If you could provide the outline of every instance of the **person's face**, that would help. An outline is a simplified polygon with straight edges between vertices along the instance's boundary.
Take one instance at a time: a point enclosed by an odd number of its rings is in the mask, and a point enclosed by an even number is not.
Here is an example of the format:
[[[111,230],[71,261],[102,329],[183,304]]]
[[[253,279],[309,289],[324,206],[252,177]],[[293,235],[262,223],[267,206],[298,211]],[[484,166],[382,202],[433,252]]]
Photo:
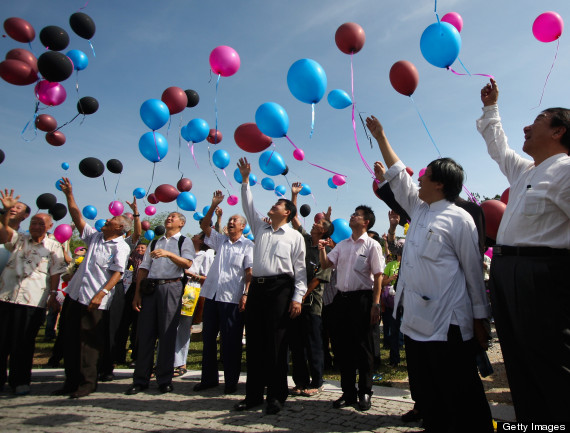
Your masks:
[[[37,214],[31,219],[29,228],[29,232],[32,238],[36,239],[40,238],[46,234],[53,224],[51,220],[48,215],[42,214]]]
[[[191,239],[193,243],[195,250],[198,251],[204,243],[203,232],[200,232],[200,233],[193,235]]]
[[[165,228],[168,229],[180,229],[184,226],[184,222],[177,213],[172,213],[168,215],[168,216],[165,220]]]
[[[10,217],[9,217],[12,221],[16,220],[20,222],[24,220],[28,215],[26,211],[26,205],[23,205],[25,204],[19,202],[14,206],[10,209]]]
[[[86,253],[86,248],[82,247],[84,248],[80,248],[76,250],[75,255],[78,256],[84,256]]]
[[[313,224],[310,234],[311,234],[311,236],[317,235],[321,239],[326,232],[328,230],[326,229],[324,219],[320,219],[318,222]]]
[[[244,227],[245,229],[245,224],[242,219],[239,215],[234,215],[228,220],[227,227],[226,225],[227,229],[229,235],[234,235],[243,233]]]
[[[110,219],[107,219],[105,225],[102,226],[101,230],[103,233],[112,234],[110,233],[117,234],[122,234],[123,232],[123,222],[121,217],[117,216],[114,217]]]
[[[140,244],[135,248],[135,252],[140,255],[144,255],[146,251],[147,246],[144,244]]]
[[[431,178],[432,172],[431,167],[427,167],[423,175],[419,179],[419,183],[420,187],[418,195],[420,199],[428,203],[434,202],[434,196],[442,189],[443,185],[442,183],[432,181]]]
[[[552,136],[556,129],[551,126],[551,113],[541,113],[535,119],[534,123],[523,128],[524,136],[525,140],[523,146],[523,151],[532,156],[543,147],[548,140],[552,139]]]
[[[357,210],[350,216],[349,225],[351,229],[355,229],[366,228],[368,224],[368,221],[364,219],[364,214],[363,210]]]
[[[290,212],[286,209],[284,201],[278,201],[272,206],[267,214],[270,218],[278,217],[287,218]]]

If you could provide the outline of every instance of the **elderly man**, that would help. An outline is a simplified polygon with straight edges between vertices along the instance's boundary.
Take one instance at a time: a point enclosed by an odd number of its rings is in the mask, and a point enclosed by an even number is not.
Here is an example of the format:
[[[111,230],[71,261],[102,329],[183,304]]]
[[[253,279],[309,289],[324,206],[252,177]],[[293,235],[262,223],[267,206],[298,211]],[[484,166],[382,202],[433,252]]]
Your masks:
[[[252,269],[253,279],[248,294],[248,300],[246,309],[247,365],[246,398],[234,407],[237,411],[248,410],[263,403],[264,389],[267,385],[267,414],[277,414],[281,409],[288,395],[287,372],[287,345],[286,332],[290,319],[297,317],[301,311],[301,303],[306,289],[305,243],[300,233],[291,228],[288,224],[296,215],[296,206],[289,200],[280,198],[267,214],[271,222],[267,223],[257,215],[249,185],[250,163],[243,157],[237,164],[243,180],[242,187],[242,206],[255,238],[254,253]]]
[[[128,217],[116,216],[107,220],[100,233],[85,222],[75,200],[69,179],[63,177],[59,184],[67,199],[69,212],[82,240],[87,244],[87,254],[72,278],[66,290],[70,299],[66,313],[64,353],[64,364],[66,376],[63,388],[54,392],[54,395],[71,394],[70,399],[83,397],[95,391],[97,387],[97,367],[100,355],[103,350],[109,337],[109,309],[115,285],[120,281],[130,250],[122,236],[131,229],[132,223]]]
[[[164,222],[166,232],[159,240],[153,240],[147,249],[138,270],[136,282],[136,290],[133,302],[133,308],[140,313],[138,320],[138,354],[132,384],[124,394],[133,395],[147,389],[150,381],[157,337],[159,342],[156,366],[156,378],[161,394],[173,391],[172,381],[174,369],[175,344],[182,303],[184,269],[189,269],[196,254],[191,240],[181,235],[181,230],[186,222],[185,216],[178,212],[171,212]]]
[[[21,202],[17,202],[10,210],[9,212],[7,225],[11,227],[14,231],[19,231],[20,225],[22,221],[29,217],[31,210],[29,206]],[[4,245],[0,245],[0,273],[2,272],[8,261],[10,257],[10,252],[5,249]]]
[[[234,215],[229,218],[227,225],[227,235],[221,234],[211,228],[212,215],[224,198],[221,191],[215,191],[210,208],[200,223],[206,237],[204,242],[216,251],[216,256],[199,295],[205,298],[202,334],[203,338],[202,367],[201,382],[194,387],[194,391],[201,391],[218,385],[217,336],[220,332],[225,384],[224,393],[231,394],[236,391],[241,368],[242,340],[244,323],[243,314],[252,277],[253,243],[242,235],[247,221],[240,215]]]
[[[0,242],[6,246],[6,250],[12,253],[8,262],[0,278],[0,389],[4,387],[6,380],[17,395],[24,395],[30,392],[31,371],[35,346],[35,339],[39,329],[45,318],[48,298],[54,303],[60,276],[66,269],[62,247],[58,242],[47,237],[47,232],[53,225],[51,216],[43,213],[36,214],[31,220],[28,234],[20,234],[10,226],[12,209],[19,204],[13,196],[13,190],[9,192],[6,190],[0,193],[5,212],[0,219]],[[6,372],[9,356],[10,359],[8,379]]]
[[[524,128],[524,143],[522,149],[531,159],[522,157],[509,147],[502,126],[497,104],[499,91],[494,79],[480,91],[483,105],[483,116],[477,120],[477,128],[485,140],[489,154],[496,162],[510,184],[509,200],[499,227],[491,264],[490,281],[491,300],[494,317],[503,355],[517,420],[526,422],[544,420],[551,422],[570,421],[570,317],[570,286],[567,275],[570,258],[570,130],[570,110],[563,108],[549,108],[540,113],[532,124]]]

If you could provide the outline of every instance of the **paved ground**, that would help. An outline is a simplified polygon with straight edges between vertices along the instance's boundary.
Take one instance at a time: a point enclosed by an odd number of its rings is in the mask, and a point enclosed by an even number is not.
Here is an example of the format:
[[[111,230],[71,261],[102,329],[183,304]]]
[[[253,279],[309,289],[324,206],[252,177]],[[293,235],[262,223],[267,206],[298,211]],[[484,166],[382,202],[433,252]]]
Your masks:
[[[122,395],[130,383],[132,370],[122,370],[117,372],[118,379],[109,383],[102,383],[96,393],[78,400],[50,396],[50,392],[61,387],[63,378],[61,369],[53,370],[34,370],[32,394],[22,397],[15,397],[7,393],[0,394],[0,431],[11,432],[98,432],[113,433],[138,431],[151,432],[218,432],[222,431],[243,432],[409,432],[421,430],[418,423],[406,424],[400,420],[400,415],[411,409],[413,405],[407,390],[384,387],[375,387],[371,410],[363,413],[351,408],[336,410],[331,407],[331,402],[340,396],[339,383],[326,383],[324,392],[312,398],[298,397],[288,399],[283,410],[278,415],[265,415],[262,409],[245,412],[236,412],[231,410],[234,404],[243,398],[245,377],[241,377],[237,395],[223,396],[223,385],[197,394],[191,389],[199,379],[199,372],[189,372],[182,378],[175,379],[173,392],[165,395],[159,394],[155,383],[146,392],[133,396]],[[495,418],[501,420],[514,420],[513,408],[505,405],[493,405],[492,410]]]

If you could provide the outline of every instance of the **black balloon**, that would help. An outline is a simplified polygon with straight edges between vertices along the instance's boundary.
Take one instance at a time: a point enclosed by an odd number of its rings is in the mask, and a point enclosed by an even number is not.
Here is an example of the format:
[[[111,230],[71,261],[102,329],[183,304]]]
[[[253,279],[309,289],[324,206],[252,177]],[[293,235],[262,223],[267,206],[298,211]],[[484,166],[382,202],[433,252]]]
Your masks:
[[[111,173],[118,174],[122,173],[123,169],[123,164],[117,159],[112,159],[108,161],[107,162],[106,167]]]
[[[1,150],[0,151],[0,164],[4,161],[5,157],[5,153]]]
[[[156,226],[154,230],[156,236],[162,236],[165,232],[165,227],[161,225],[157,226]]]
[[[70,41],[68,33],[60,27],[56,26],[48,26],[43,28],[40,32],[39,37],[42,44],[47,48],[53,51],[59,51],[64,50],[68,46]]]
[[[37,197],[36,202],[37,207],[40,209],[49,209],[53,207],[57,202],[56,198],[53,194],[49,193],[44,193]]]
[[[287,165],[286,167],[282,173],[282,175],[286,176],[287,175],[289,171],[289,167]]]
[[[197,92],[193,90],[189,89],[188,88],[185,92],[188,98],[187,107],[195,107],[199,102],[199,96]]]
[[[54,82],[60,82],[65,80],[70,77],[73,71],[73,64],[67,56],[57,51],[48,51],[39,56],[37,63],[38,69],[41,74],[47,81]]]
[[[69,20],[71,28],[76,34],[82,38],[90,40],[95,33],[96,29],[95,24],[91,17],[84,13],[80,12],[76,12],[70,16]]]
[[[300,213],[302,217],[306,217],[311,213],[311,209],[309,205],[307,204],[305,204],[300,207]]]
[[[103,163],[98,159],[93,157],[89,157],[82,160],[79,165],[79,169],[82,174],[87,177],[94,178],[101,176],[103,173],[105,168]]]
[[[61,203],[57,203],[51,207],[48,212],[53,218],[56,222],[64,218],[67,214],[67,209],[65,205]]]
[[[77,104],[77,110],[80,114],[89,115],[95,113],[99,107],[99,103],[94,97],[86,96],[80,99]]]

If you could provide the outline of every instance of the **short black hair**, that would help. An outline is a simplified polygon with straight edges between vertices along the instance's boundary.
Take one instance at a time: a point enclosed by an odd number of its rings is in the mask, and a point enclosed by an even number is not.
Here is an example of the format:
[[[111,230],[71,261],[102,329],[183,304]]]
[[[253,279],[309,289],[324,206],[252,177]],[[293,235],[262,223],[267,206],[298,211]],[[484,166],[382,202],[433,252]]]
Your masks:
[[[557,107],[545,109],[542,113],[549,113],[551,121],[550,126],[554,127],[563,126],[566,130],[560,141],[563,146],[570,152],[570,110],[565,108]]]
[[[360,210],[363,211],[363,219],[369,221],[369,223],[366,230],[370,230],[373,226],[375,222],[375,215],[373,211],[369,206],[364,205],[360,205],[354,210],[356,211]]]
[[[26,208],[25,213],[29,215],[30,213],[31,215],[31,210],[30,206],[26,205],[28,204],[22,203],[23,204],[24,204]]]
[[[460,165],[451,158],[440,158],[433,161],[427,166],[431,168],[431,174],[430,179],[434,182],[438,182],[443,184],[443,191],[444,197],[447,201],[454,202],[459,196],[463,186],[464,176],[464,171],[461,165]]]
[[[283,202],[285,206],[285,209],[289,211],[290,213],[287,219],[287,222],[289,222],[295,217],[297,213],[297,209],[294,203],[290,200],[284,198],[280,198],[277,203],[282,202]]]

